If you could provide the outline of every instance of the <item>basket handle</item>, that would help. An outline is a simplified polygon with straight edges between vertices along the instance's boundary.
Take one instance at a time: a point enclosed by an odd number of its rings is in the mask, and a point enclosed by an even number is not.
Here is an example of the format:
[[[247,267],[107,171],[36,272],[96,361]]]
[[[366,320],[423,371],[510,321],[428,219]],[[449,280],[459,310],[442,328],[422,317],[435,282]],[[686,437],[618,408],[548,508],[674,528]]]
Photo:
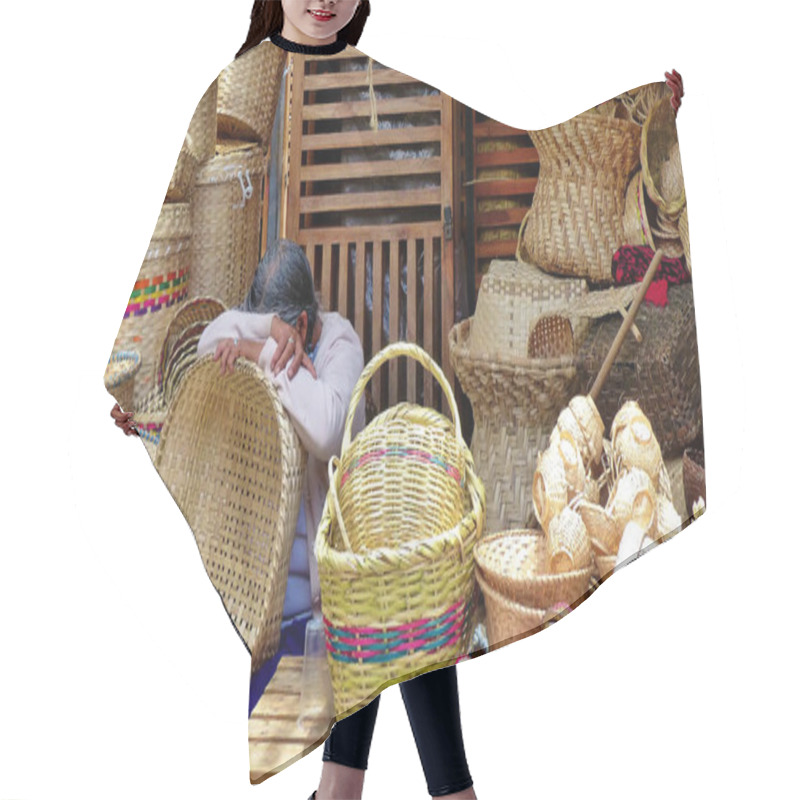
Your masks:
[[[331,499],[341,534],[348,551],[352,552],[352,548],[346,530],[343,517],[340,506],[333,472],[334,468],[334,462],[336,462],[335,466],[339,468],[339,460],[336,456],[332,456],[328,463],[329,489],[329,496]]]
[[[399,341],[389,345],[377,353],[370,361],[364,369],[353,391],[347,416],[342,444],[342,453],[346,452],[351,442],[352,425],[358,404],[365,389],[370,380],[381,365],[392,359],[403,355],[412,358],[433,374],[440,385],[449,404],[455,428],[457,439],[463,442],[459,415],[452,389],[443,372],[436,362],[430,357],[426,351],[417,345],[409,342]]]

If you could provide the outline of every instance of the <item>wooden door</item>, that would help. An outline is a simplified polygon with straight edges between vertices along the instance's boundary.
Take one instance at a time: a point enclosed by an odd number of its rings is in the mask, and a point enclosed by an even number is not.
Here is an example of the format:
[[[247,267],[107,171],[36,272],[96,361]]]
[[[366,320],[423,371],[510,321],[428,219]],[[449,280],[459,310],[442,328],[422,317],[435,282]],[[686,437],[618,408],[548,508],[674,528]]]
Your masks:
[[[453,216],[453,100],[430,87],[370,60],[350,47],[336,56],[292,55],[288,84],[282,235],[299,243],[307,253],[326,309],[338,311],[352,322],[364,346],[365,362],[390,342],[403,339],[420,345],[439,363],[452,386],[456,384],[446,341],[455,319]],[[407,358],[382,368],[380,379],[372,382],[372,395],[378,411],[406,399],[443,410],[441,392],[429,373]],[[372,114],[377,115],[378,130],[369,127]]]

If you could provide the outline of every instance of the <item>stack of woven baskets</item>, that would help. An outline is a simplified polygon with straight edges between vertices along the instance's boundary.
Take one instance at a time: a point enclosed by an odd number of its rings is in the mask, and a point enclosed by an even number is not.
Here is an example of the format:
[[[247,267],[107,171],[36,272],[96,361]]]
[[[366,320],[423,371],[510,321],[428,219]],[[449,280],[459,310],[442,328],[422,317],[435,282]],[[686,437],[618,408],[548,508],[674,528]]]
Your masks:
[[[338,718],[364,705],[389,684],[456,661],[467,653],[475,622],[473,547],[483,531],[485,503],[483,487],[474,470],[471,454],[461,435],[460,420],[453,392],[443,372],[422,348],[400,341],[383,349],[367,365],[354,389],[345,426],[341,459],[332,459],[330,487],[315,543],[335,712]],[[438,380],[451,411],[452,421],[431,409],[403,402],[377,415],[355,439],[351,438],[354,415],[368,382],[383,363],[401,355],[415,359]]]

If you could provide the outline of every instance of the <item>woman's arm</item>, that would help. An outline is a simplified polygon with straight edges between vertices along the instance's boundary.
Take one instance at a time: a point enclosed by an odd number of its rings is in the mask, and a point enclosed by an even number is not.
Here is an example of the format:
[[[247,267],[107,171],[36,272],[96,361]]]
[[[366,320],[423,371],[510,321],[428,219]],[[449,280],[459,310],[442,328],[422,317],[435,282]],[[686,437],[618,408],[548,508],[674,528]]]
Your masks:
[[[200,357],[216,351],[218,345],[225,339],[236,339],[254,341],[264,343],[270,338],[274,314],[249,313],[233,309],[223,313],[207,325],[200,337],[197,348],[197,355]],[[250,360],[257,361],[259,356],[255,353],[256,357]]]
[[[270,369],[270,363],[277,344],[269,339],[262,350],[258,363],[274,384],[284,407],[292,420],[299,437],[306,450],[319,460],[327,462],[332,455],[339,455],[347,413],[353,389],[361,374],[364,364],[362,347],[354,331],[344,334],[333,343],[323,362],[318,365],[318,376],[316,380],[306,369],[300,369],[293,378],[289,378],[285,369],[275,376]]]

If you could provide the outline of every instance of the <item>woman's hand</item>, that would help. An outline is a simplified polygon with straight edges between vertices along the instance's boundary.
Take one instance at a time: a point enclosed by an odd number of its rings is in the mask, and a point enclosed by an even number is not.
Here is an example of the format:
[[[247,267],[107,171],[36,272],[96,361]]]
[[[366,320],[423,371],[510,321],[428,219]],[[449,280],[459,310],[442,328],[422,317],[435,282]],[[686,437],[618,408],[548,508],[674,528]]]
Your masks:
[[[270,367],[275,375],[279,374],[291,359],[294,359],[288,369],[288,376],[291,380],[297,373],[301,366],[309,370],[315,380],[317,375],[312,361],[304,349],[302,337],[296,329],[275,315],[272,322],[271,335],[278,345],[271,361]]]
[[[237,359],[244,354],[241,351],[241,343],[239,339],[227,338],[218,343],[213,359],[220,361],[220,375],[231,374],[234,372],[234,366]]]
[[[115,403],[110,413],[111,416],[115,421],[116,426],[123,430],[126,435],[139,435],[137,430],[135,429],[133,419],[133,412],[123,412],[118,403]]]
[[[683,87],[682,76],[673,68],[672,73],[668,72],[665,73],[667,84],[672,91],[673,95],[670,101],[676,115],[681,104],[681,99],[684,93]]]

